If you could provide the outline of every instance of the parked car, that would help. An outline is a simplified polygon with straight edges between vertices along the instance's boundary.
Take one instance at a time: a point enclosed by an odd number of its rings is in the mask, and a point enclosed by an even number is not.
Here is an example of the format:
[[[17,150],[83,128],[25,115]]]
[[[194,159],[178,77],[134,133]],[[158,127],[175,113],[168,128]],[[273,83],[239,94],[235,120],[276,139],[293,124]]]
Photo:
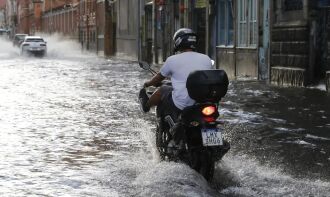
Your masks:
[[[0,37],[3,38],[8,39],[8,30],[0,28]]]
[[[30,54],[34,55],[43,56],[47,53],[47,44],[44,40],[44,39],[38,36],[26,36],[23,42],[21,43],[20,48],[21,55]]]
[[[27,35],[28,37],[28,34],[15,34],[14,38],[13,39],[13,45],[19,47],[20,45],[24,40]]]

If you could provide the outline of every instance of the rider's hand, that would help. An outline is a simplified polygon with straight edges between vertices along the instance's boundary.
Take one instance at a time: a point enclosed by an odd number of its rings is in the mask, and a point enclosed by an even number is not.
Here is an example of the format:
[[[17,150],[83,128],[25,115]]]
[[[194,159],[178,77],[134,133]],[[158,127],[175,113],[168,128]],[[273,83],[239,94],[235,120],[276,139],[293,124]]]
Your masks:
[[[162,84],[162,82],[160,82],[155,85],[156,87],[160,87]]]
[[[145,88],[149,87],[150,86],[148,82],[145,82],[143,86]]]

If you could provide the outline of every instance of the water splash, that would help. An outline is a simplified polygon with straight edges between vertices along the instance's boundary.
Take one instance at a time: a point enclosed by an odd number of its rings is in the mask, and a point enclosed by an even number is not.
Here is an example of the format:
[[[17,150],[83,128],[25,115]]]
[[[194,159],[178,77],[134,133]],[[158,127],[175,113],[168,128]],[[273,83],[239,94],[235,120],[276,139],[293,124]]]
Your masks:
[[[83,51],[78,41],[73,39],[71,39],[61,34],[56,33],[54,34],[50,34],[38,33],[35,35],[43,37],[47,43],[47,57],[51,58],[55,58],[62,57],[60,58],[73,57],[81,57],[82,55],[87,56],[95,56],[95,55],[89,52]]]
[[[277,67],[272,67],[271,79],[271,83],[282,86],[293,86],[302,87],[304,82],[304,77],[305,69],[297,68]]]
[[[47,43],[47,55],[43,58],[53,59],[57,59],[62,58],[60,59],[82,58],[87,58],[96,57],[96,54],[88,51],[83,51],[78,41],[67,37],[61,34],[54,34],[36,33],[35,36],[41,36]],[[0,46],[1,44],[0,53],[0,59],[8,59],[21,58],[19,51],[20,51],[19,47],[14,47],[11,40],[2,38],[0,38]],[[28,57],[22,57],[25,58],[33,58],[33,55]]]
[[[0,38],[0,46],[1,44],[0,51],[0,59],[3,59],[10,58],[18,56],[19,52],[19,49],[13,46],[13,43],[9,40],[4,38]]]
[[[222,190],[220,194],[231,196],[326,196],[330,191],[330,185],[328,182],[324,182],[320,180],[311,180],[297,179],[283,173],[280,170],[261,165],[250,156],[244,155],[238,156],[230,155],[226,155],[220,166],[221,170],[215,175],[220,175],[219,173],[225,174],[230,177],[232,184]]]

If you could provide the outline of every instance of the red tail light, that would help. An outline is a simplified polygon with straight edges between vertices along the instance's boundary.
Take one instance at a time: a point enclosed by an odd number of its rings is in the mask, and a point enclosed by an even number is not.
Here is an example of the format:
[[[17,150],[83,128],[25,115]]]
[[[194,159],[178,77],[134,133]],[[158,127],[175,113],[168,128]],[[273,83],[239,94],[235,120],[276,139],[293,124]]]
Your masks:
[[[216,111],[216,107],[214,106],[207,106],[203,108],[202,111],[203,115],[208,116],[209,116],[215,113]]]
[[[214,122],[217,120],[215,118],[211,116],[212,117],[204,117],[204,121],[211,123],[209,122]]]

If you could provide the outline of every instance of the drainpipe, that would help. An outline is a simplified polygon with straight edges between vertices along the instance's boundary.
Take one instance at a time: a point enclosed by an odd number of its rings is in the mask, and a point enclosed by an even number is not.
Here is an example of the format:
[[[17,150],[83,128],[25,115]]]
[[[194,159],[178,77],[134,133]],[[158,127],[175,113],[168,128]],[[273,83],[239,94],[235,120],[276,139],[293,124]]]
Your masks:
[[[310,27],[309,44],[309,63],[307,68],[305,72],[306,72],[305,76],[306,76],[304,87],[305,86],[312,84],[314,81],[315,62],[315,58],[316,40],[317,32],[316,21],[314,18],[310,23]]]
[[[105,19],[104,38],[104,55],[107,56],[112,56],[115,54],[115,50],[114,45],[115,44],[114,39],[114,31],[115,31],[113,27],[113,14],[114,8],[113,10],[114,2],[110,2],[110,0],[106,0],[104,1],[105,5]]]
[[[269,42],[268,57],[268,63],[267,61],[268,67],[268,82],[270,85],[271,81],[271,77],[272,79],[271,73],[271,66],[272,60],[271,62],[272,52],[272,33],[274,17],[274,10],[273,1],[269,1],[269,14],[268,18],[269,30]]]
[[[86,50],[89,50],[90,39],[89,30],[89,15],[90,13],[89,0],[85,0],[85,7],[86,23]],[[87,10],[86,8],[87,6]]]
[[[206,38],[205,42],[206,44],[205,48],[206,54],[208,54],[210,57],[209,50],[210,47],[209,46],[210,41],[209,43],[210,37],[210,31],[209,16],[210,16],[209,13],[209,2],[206,2],[206,8],[205,10],[206,14],[205,12],[206,18]]]
[[[137,53],[138,57],[138,61],[142,60],[141,59],[141,26],[140,28],[141,24],[141,2],[142,1],[138,0],[138,26],[137,24],[138,28],[137,26],[138,33],[137,38],[138,36],[137,41],[137,45],[138,55]]]
[[[50,20],[51,18],[50,25],[50,34],[54,33],[53,32],[53,8],[52,4],[53,0],[51,0],[50,6],[51,8]]]
[[[153,13],[154,11],[153,16],[154,26],[153,30],[154,30],[153,34],[154,48],[153,46],[154,54],[154,58],[155,58],[154,60],[155,64],[158,64],[158,46],[157,31],[158,31],[157,28],[157,8],[156,1],[154,0],[153,3]]]

